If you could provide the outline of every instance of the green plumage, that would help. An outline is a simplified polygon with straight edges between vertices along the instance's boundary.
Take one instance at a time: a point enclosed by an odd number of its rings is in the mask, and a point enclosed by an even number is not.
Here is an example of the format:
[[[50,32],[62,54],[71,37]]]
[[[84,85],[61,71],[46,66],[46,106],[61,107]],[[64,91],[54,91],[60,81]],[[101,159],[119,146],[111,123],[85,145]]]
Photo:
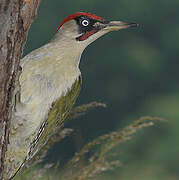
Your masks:
[[[49,113],[48,118],[45,125],[44,129],[40,137],[37,137],[37,143],[33,144],[30,152],[29,155],[32,156],[41,149],[41,148],[48,140],[51,136],[51,135],[55,133],[55,130],[63,125],[67,118],[67,117],[79,94],[80,89],[81,85],[81,76],[79,76],[79,79],[75,81],[75,82],[72,86],[71,90],[65,95],[61,96],[61,98],[55,102]]]
[[[47,142],[52,135],[63,126],[65,121],[66,121],[70,111],[76,100],[79,94],[80,89],[82,81],[81,76],[79,76],[79,77],[74,83],[69,91],[64,95],[63,95],[55,102],[54,103],[49,111],[47,119],[43,127],[42,125],[37,134],[36,140],[34,140],[29,149],[31,151],[27,152],[26,152],[28,148],[22,145],[19,146],[15,143],[11,144],[11,148],[7,151],[6,156],[6,174],[3,176],[8,179],[11,177],[11,178],[20,170],[22,166],[28,162]],[[15,139],[20,137],[15,135],[13,139],[13,135],[11,135],[11,138],[12,142],[15,142],[19,139]],[[23,124],[21,128],[23,129]],[[25,140],[28,141],[28,139]]]

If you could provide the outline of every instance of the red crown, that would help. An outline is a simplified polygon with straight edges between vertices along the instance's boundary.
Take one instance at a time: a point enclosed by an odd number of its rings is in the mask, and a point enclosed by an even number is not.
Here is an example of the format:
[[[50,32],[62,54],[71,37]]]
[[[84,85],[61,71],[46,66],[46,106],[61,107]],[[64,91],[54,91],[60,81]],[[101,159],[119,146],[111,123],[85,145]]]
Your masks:
[[[92,19],[95,19],[100,21],[103,19],[99,16],[97,16],[93,14],[84,12],[77,12],[73,14],[64,19],[64,20],[59,26],[57,30],[58,31],[64,23],[65,23],[73,19],[74,19],[79,16],[87,16]]]

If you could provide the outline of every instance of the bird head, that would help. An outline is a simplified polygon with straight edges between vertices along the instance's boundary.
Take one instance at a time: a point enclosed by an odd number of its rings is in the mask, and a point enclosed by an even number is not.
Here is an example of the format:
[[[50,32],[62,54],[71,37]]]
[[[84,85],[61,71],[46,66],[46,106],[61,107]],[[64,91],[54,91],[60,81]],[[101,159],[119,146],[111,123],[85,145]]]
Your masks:
[[[139,25],[135,23],[128,23],[121,21],[105,21],[102,17],[94,15],[94,14],[83,12],[78,12],[71,15],[64,19],[64,20],[60,25],[57,30],[56,37],[55,35],[57,41],[62,40],[63,40],[72,44],[72,46],[76,46],[75,45],[83,47],[83,49],[92,42],[94,41],[103,35],[109,32],[113,31],[117,31],[121,29],[125,29],[129,27],[135,27]]]

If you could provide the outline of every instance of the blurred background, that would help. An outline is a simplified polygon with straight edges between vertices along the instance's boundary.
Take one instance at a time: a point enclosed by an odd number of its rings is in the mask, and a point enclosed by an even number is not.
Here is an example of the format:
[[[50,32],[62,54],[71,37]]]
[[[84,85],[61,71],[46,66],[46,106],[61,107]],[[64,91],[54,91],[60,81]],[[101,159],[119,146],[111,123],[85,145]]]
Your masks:
[[[57,0],[46,0],[41,3],[37,18],[31,28],[28,38],[24,55],[48,42],[53,36],[58,26],[64,18],[73,13],[79,11],[91,12],[100,16],[107,20],[122,20],[128,22],[136,22],[140,24],[140,28],[132,28],[108,34],[91,44],[83,53],[80,65],[83,77],[83,85],[76,105],[96,101],[106,103],[108,107],[105,109],[100,108],[90,112],[85,116],[71,121],[66,124],[66,127],[75,129],[75,133],[53,147],[49,152],[48,159],[51,163],[59,159],[62,164],[73,156],[74,152],[79,151],[82,146],[96,137],[114,130],[119,130],[138,118],[142,116],[156,116],[164,118],[169,122],[159,123],[154,127],[142,130],[134,136],[132,140],[118,146],[118,158],[121,162],[122,166],[116,170],[104,174],[100,179],[109,180],[174,180],[179,179],[178,162],[179,164],[179,145],[178,141],[179,133],[179,85],[178,81],[179,77],[178,62],[179,53],[178,49],[179,33],[179,0],[152,0],[148,1],[140,0],[122,0],[118,1],[114,0],[92,0],[88,1],[80,0],[67,0],[63,1]]]

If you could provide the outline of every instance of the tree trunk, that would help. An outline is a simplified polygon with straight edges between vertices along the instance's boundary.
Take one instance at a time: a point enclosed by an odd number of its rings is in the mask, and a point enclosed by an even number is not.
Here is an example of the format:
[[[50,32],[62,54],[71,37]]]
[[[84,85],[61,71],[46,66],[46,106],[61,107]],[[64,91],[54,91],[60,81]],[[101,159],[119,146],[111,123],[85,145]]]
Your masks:
[[[0,179],[3,179],[4,159],[5,153],[7,148],[9,131],[11,115],[13,110],[14,104],[14,98],[16,83],[16,79],[18,78],[19,66],[20,59],[23,53],[23,50],[28,32],[29,29],[37,13],[38,8],[41,0],[0,0]]]

